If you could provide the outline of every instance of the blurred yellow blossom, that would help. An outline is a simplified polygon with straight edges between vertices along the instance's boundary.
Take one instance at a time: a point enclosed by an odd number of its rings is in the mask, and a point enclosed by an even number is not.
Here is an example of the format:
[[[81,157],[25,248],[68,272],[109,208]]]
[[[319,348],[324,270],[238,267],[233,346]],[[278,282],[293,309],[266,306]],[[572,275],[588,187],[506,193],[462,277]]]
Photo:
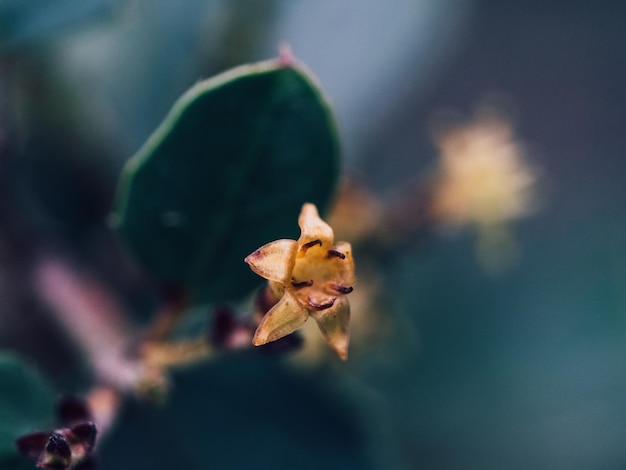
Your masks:
[[[355,280],[351,244],[344,242],[334,243],[333,229],[320,218],[316,206],[308,203],[303,205],[298,222],[302,233],[298,240],[281,239],[266,244],[248,256],[245,260],[253,271],[268,280],[269,290],[278,301],[263,318],[254,335],[253,342],[257,346],[276,340],[289,334],[301,327],[310,316],[314,318],[326,341],[342,359],[346,359],[349,340],[349,326],[350,308],[346,295],[352,291]]]
[[[432,214],[437,221],[452,226],[470,225],[477,230],[479,256],[489,264],[494,249],[512,247],[512,240],[506,223],[531,213],[534,208],[538,172],[526,161],[520,142],[515,139],[511,123],[501,114],[492,109],[483,109],[471,122],[449,128],[438,133],[435,139],[439,154],[439,170],[434,187],[432,205]]]

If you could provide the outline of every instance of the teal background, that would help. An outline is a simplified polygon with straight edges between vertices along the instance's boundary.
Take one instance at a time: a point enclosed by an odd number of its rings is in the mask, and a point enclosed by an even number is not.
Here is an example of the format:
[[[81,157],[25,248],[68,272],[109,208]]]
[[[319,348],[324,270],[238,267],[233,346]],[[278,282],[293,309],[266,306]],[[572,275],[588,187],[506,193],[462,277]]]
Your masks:
[[[385,281],[389,303],[384,313],[397,326],[393,338],[352,349],[349,362],[329,361],[316,369],[298,368],[280,358],[243,354],[175,375],[171,409],[129,402],[118,427],[100,447],[102,468],[270,469],[285,468],[486,469],[623,469],[626,465],[626,164],[624,160],[626,145],[626,9],[619,2],[505,1],[261,1],[59,1],[53,15],[15,0],[0,4],[3,43],[0,100],[3,136],[0,165],[0,246],[2,250],[0,345],[33,359],[57,389],[84,389],[90,377],[76,352],[30,287],[27,266],[43,246],[97,272],[139,315],[147,319],[156,299],[105,227],[119,169],[159,123],[176,98],[197,80],[236,65],[275,56],[278,42],[284,39],[317,76],[334,104],[342,132],[345,169],[383,198],[435,164],[428,126],[435,111],[451,106],[468,116],[484,96],[494,92],[506,95],[516,108],[518,135],[526,142],[529,159],[543,170],[540,212],[513,225],[522,254],[516,266],[496,276],[484,272],[475,259],[472,233],[450,236],[434,233],[397,248],[377,269]]]

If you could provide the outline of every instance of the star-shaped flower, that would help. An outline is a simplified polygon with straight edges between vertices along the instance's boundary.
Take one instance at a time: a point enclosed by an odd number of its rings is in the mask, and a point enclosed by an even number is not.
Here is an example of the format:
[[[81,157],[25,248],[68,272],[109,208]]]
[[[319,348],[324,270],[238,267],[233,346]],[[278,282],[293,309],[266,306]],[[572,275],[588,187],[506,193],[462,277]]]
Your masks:
[[[305,203],[302,208],[298,222],[302,233],[298,240],[282,239],[268,243],[249,255],[245,260],[254,272],[267,279],[270,291],[278,301],[263,318],[254,335],[253,344],[258,346],[276,340],[293,332],[302,326],[310,316],[316,321],[326,341],[342,359],[346,360],[349,340],[349,324],[350,308],[346,295],[352,292],[355,281],[353,261],[350,244],[346,242],[334,243],[333,229],[320,218],[315,204]]]

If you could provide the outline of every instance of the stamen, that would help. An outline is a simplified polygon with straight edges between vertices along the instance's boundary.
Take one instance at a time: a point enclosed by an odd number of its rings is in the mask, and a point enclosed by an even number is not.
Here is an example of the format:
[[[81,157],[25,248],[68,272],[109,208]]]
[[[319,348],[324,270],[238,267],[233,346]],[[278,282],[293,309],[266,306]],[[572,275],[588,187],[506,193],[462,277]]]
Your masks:
[[[314,281],[311,279],[312,280],[297,282],[292,280],[292,286],[297,289],[304,287],[308,287],[313,285]]]
[[[337,292],[341,294],[348,294],[352,292],[353,291],[353,287],[348,287],[337,285],[331,285],[331,288]]]
[[[305,252],[310,248],[317,245],[322,246],[322,242],[320,239],[316,239],[316,240],[311,241],[304,244],[300,247],[300,251]]]
[[[312,302],[310,298],[308,298],[308,302],[309,306],[316,310],[324,310],[329,308],[333,306],[336,300],[336,298],[332,298],[330,302],[322,304],[317,304],[313,302]]]
[[[339,251],[333,249],[329,249],[327,253],[327,257],[336,257],[342,259],[342,260],[345,259],[346,255],[343,253]]]

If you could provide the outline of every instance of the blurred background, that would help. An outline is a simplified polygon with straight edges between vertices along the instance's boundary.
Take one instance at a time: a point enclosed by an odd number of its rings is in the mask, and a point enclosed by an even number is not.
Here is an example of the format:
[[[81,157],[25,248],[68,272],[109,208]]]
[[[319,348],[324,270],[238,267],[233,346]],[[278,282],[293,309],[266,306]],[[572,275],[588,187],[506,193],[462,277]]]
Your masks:
[[[204,469],[326,468],[455,469],[626,469],[626,89],[626,6],[611,1],[365,0],[228,1],[224,0],[1,0],[0,5],[0,338],[1,347],[16,350],[34,360],[60,390],[80,390],[89,383],[89,374],[30,281],[29,267],[41,252],[55,253],[90,271],[115,292],[140,323],[147,318],[155,299],[105,224],[121,167],[158,125],[178,96],[200,79],[239,64],[275,57],[282,41],[315,73],[335,108],[342,134],[345,172],[382,203],[437,167],[438,150],[432,138],[433,117],[447,109],[470,117],[487,96],[504,97],[526,157],[541,172],[538,211],[510,225],[519,251],[515,262],[497,273],[486,269],[475,254],[475,232],[438,230],[403,242],[370,267],[361,284],[379,286],[373,314],[360,316],[353,304],[353,342],[347,363],[309,351],[305,358],[269,358],[239,353],[178,374],[168,407],[130,403],[100,448],[101,468]]]

